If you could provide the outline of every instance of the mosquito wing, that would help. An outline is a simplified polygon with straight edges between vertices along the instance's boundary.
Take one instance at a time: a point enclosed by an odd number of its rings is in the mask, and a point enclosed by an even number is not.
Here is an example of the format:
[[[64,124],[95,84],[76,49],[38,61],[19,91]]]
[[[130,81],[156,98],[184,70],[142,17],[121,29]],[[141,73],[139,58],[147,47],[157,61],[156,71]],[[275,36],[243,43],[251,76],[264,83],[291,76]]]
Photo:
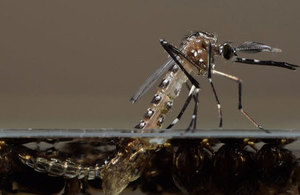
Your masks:
[[[134,103],[140,99],[153,85],[158,79],[172,67],[175,63],[172,58],[169,58],[165,64],[160,67],[147,78],[146,80],[130,99],[131,102]]]

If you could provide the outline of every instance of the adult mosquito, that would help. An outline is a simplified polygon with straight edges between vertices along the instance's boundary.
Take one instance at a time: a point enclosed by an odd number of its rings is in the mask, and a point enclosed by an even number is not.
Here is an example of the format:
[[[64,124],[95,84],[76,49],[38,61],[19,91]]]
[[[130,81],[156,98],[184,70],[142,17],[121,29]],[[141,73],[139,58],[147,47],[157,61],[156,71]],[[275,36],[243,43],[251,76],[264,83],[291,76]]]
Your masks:
[[[269,60],[263,60],[243,58],[239,57],[237,53],[280,52],[282,51],[280,49],[271,47],[262,43],[252,42],[247,41],[237,47],[228,42],[221,44],[217,44],[217,37],[213,34],[206,32],[196,32],[186,37],[182,42],[179,48],[177,48],[161,38],[160,43],[170,56],[167,62],[153,73],[136,92],[131,98],[130,101],[134,103],[140,99],[162,75],[166,73],[166,75],[159,87],[158,91],[154,97],[144,117],[136,127],[136,128],[143,129],[160,127],[163,122],[159,122],[159,125],[153,125],[155,121],[162,121],[168,109],[167,106],[170,105],[174,98],[178,96],[182,86],[188,79],[192,84],[189,94],[180,112],[177,117],[167,128],[170,128],[178,122],[192,99],[195,101],[195,106],[191,121],[188,129],[195,129],[197,116],[199,84],[200,83],[193,77],[200,74],[208,79],[216,101],[219,117],[219,127],[222,127],[223,121],[221,105],[213,83],[212,75],[220,76],[232,80],[238,84],[238,109],[256,128],[263,129],[261,125],[254,120],[248,113],[244,111],[242,103],[242,82],[238,77],[216,70],[214,62],[214,58],[221,55],[224,59],[243,64],[267,66],[275,66],[291,70],[295,70],[299,66],[285,62],[280,62]],[[156,113],[157,117],[153,120],[150,119]]]

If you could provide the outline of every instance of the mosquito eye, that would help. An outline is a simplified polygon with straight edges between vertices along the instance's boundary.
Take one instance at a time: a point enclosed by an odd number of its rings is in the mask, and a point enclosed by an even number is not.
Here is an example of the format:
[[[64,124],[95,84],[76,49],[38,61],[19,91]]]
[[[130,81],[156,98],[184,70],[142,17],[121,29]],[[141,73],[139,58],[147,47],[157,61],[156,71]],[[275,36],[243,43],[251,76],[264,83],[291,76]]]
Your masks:
[[[224,58],[228,60],[229,59],[233,57],[235,54],[236,56],[234,48],[230,45],[231,44],[226,43],[222,46],[222,54]]]

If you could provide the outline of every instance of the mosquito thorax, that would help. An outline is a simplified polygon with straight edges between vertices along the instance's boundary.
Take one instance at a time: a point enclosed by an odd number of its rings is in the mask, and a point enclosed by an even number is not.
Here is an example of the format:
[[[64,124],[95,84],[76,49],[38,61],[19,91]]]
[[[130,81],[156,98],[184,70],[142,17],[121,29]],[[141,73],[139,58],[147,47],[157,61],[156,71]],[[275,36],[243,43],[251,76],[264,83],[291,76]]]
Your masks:
[[[185,39],[182,44],[183,48],[183,53],[196,65],[197,71],[199,74],[204,75],[207,73],[208,69],[208,48],[210,43],[213,48],[216,46],[217,38],[215,35],[209,33],[201,32],[196,32]]]
[[[222,56],[226,59],[228,60],[232,58],[234,56],[236,56],[236,49],[229,43],[225,43],[219,47],[219,51]]]

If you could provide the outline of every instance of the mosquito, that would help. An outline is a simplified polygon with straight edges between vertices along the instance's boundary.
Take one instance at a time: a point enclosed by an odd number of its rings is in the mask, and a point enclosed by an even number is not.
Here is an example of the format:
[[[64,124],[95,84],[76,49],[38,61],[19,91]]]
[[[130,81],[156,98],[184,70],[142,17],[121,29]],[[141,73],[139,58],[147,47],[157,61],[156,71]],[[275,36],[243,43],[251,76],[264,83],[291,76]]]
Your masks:
[[[240,79],[232,75],[215,70],[214,56],[221,56],[227,60],[232,60],[233,62],[256,65],[261,65],[276,66],[292,70],[295,70],[298,66],[284,62],[268,61],[264,61],[253,59],[241,58],[236,55],[240,52],[250,53],[265,52],[280,52],[280,49],[274,48],[261,43],[253,42],[246,42],[241,45],[236,47],[228,42],[218,45],[216,36],[210,33],[204,32],[196,32],[186,37],[178,49],[164,40],[160,40],[160,43],[170,56],[166,63],[154,72],[137,91],[130,100],[134,103],[140,99],[164,73],[165,77],[159,85],[158,89],[142,119],[135,127],[136,129],[146,133],[151,129],[161,128],[167,113],[172,109],[174,100],[179,94],[183,85],[190,81],[192,85],[189,89],[189,94],[180,112],[177,117],[167,128],[174,126],[180,119],[185,111],[192,99],[195,103],[192,119],[187,129],[196,129],[197,114],[198,106],[198,97],[200,86],[194,76],[201,75],[208,78],[212,90],[216,101],[219,115],[219,126],[222,127],[223,122],[221,105],[214,86],[212,78],[213,74],[230,79],[238,84],[238,108],[244,116],[252,122],[257,127],[262,129],[262,126],[258,123],[243,110],[242,103],[242,84]],[[160,139],[144,138],[123,138],[118,141],[117,151],[103,166],[81,167],[77,164],[67,161],[58,161],[55,159],[49,159],[41,157],[35,158],[28,156],[20,156],[21,161],[39,171],[50,173],[49,170],[58,165],[66,165],[67,167],[62,167],[59,172],[53,175],[61,175],[67,177],[79,178],[86,177],[90,178],[99,177],[102,179],[102,184],[103,190],[106,195],[117,195],[121,193],[130,182],[134,181],[140,177],[155,151],[161,150],[162,144],[155,141]],[[207,144],[203,140],[201,144]],[[207,142],[209,148],[209,142]]]
[[[292,70],[295,70],[298,66],[286,62],[266,61],[237,57],[239,52],[251,53],[264,52],[280,52],[281,50],[261,43],[253,42],[245,42],[241,45],[237,47],[228,42],[220,45],[217,44],[217,37],[213,34],[206,32],[196,32],[186,37],[181,44],[179,49],[162,39],[160,41],[162,46],[170,56],[166,63],[152,74],[130,99],[133,104],[140,99],[164,73],[166,75],[161,82],[156,93],[151,101],[150,106],[147,110],[142,119],[135,127],[140,132],[146,133],[151,129],[161,128],[166,115],[173,106],[173,101],[179,94],[183,85],[189,80],[193,84],[189,89],[189,94],[180,112],[177,117],[167,128],[168,129],[175,125],[180,119],[193,98],[195,104],[191,121],[187,130],[196,129],[197,114],[198,106],[198,95],[200,87],[198,82],[193,76],[200,75],[208,78],[212,90],[216,101],[219,117],[219,127],[222,127],[223,123],[221,105],[214,86],[212,78],[212,74],[224,77],[230,79],[238,84],[238,108],[242,114],[258,128],[263,129],[252,117],[243,110],[242,101],[242,85],[241,81],[238,77],[215,70],[214,59],[215,56],[221,56],[227,60],[232,60],[233,62],[256,65],[261,65],[276,66]],[[160,145],[150,142],[154,140],[134,138],[130,140],[126,140],[121,144],[123,149],[105,166],[101,173],[103,179],[102,187],[106,195],[117,195],[123,191],[129,183],[139,178],[151,157],[155,151],[159,150]],[[209,150],[209,141],[207,147]]]
[[[221,105],[213,83],[212,75],[220,76],[238,83],[238,109],[256,128],[263,129],[262,125],[258,123],[243,109],[242,100],[242,81],[238,77],[216,70],[214,60],[215,56],[220,56],[227,60],[243,64],[269,66],[274,66],[294,70],[300,66],[284,62],[280,62],[269,60],[250,59],[238,57],[238,53],[242,52],[247,53],[270,52],[277,53],[282,51],[280,49],[271,47],[262,43],[248,41],[236,47],[229,42],[218,45],[217,38],[214,34],[206,32],[196,32],[186,37],[181,44],[179,48],[177,48],[166,41],[162,39],[160,41],[161,45],[170,56],[167,62],[153,73],[136,92],[130,100],[133,104],[140,99],[165,72],[166,75],[160,84],[157,92],[151,102],[151,104],[143,118],[135,128],[146,129],[158,128],[162,125],[165,115],[173,104],[173,100],[178,96],[183,84],[189,80],[193,86],[189,90],[189,94],[180,112],[177,117],[167,128],[168,129],[175,125],[180,119],[192,98],[195,102],[195,105],[191,121],[188,129],[196,129],[198,102],[199,84],[194,77],[198,75],[202,75],[208,79],[216,101],[219,119],[219,127],[223,127],[223,121]]]

